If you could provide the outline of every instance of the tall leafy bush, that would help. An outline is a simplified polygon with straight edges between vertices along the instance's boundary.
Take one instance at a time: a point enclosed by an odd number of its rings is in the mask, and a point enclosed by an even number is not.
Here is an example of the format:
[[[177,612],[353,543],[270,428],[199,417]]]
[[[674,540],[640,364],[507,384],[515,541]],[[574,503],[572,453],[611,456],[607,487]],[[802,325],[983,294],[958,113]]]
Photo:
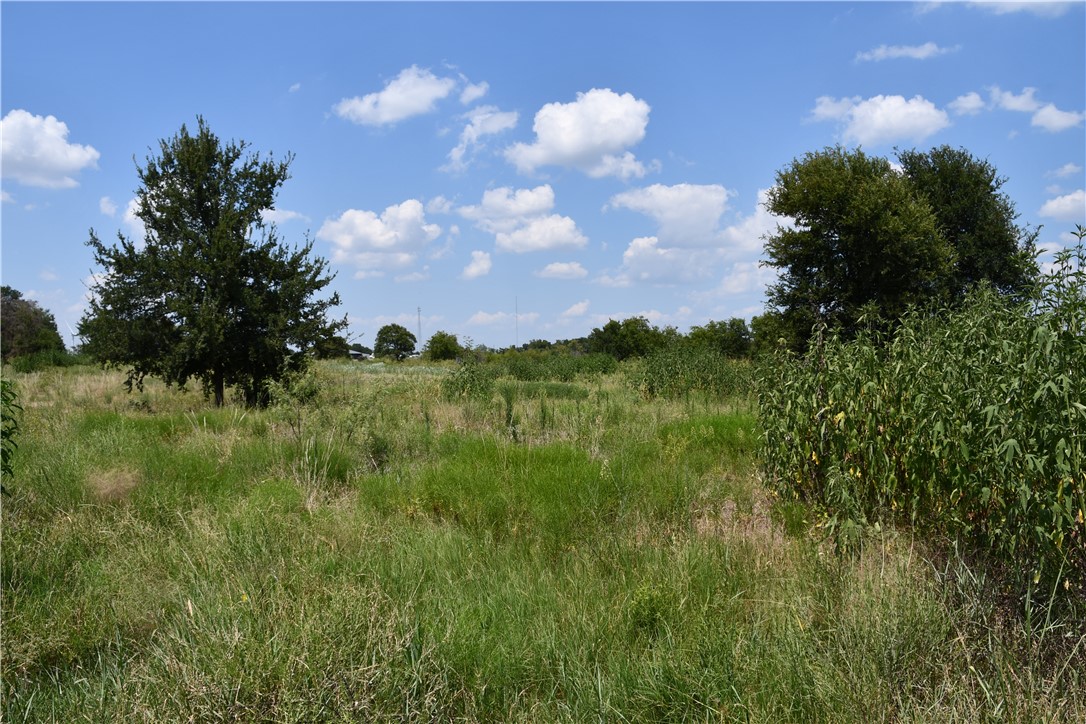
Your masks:
[[[1077,246],[1062,253],[1026,303],[1014,303],[984,287],[976,290],[954,311],[911,310],[891,338],[869,331],[848,342],[834,336],[816,340],[804,357],[780,355],[759,366],[758,384],[766,474],[786,496],[813,501],[824,509],[824,524],[844,543],[867,525],[891,520],[973,541],[1028,576],[1027,583],[1061,584],[1066,589],[1086,586],[1086,270],[1086,231],[1081,229]]]

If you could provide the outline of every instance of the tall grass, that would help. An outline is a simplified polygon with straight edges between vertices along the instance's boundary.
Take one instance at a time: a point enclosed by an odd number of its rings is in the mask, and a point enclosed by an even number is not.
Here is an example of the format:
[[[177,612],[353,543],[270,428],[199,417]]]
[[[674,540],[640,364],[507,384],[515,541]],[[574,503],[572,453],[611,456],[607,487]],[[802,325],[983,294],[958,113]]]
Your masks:
[[[504,399],[442,398],[449,370],[332,364],[317,365],[310,380],[264,411],[209,407],[202,398],[150,385],[138,396],[114,394],[123,377],[86,368],[17,375],[24,413],[12,495],[2,499],[2,717],[4,721],[802,721],[1083,719],[1082,647],[1031,655],[1036,636],[1025,621],[1003,618],[976,565],[952,557],[935,564],[924,544],[887,530],[854,559],[834,557],[809,531],[802,508],[781,509],[756,478],[756,418],[733,400],[692,406],[681,400],[645,399],[616,374],[553,389],[506,378],[518,439],[509,435]],[[374,435],[384,441],[382,464],[373,465]]]

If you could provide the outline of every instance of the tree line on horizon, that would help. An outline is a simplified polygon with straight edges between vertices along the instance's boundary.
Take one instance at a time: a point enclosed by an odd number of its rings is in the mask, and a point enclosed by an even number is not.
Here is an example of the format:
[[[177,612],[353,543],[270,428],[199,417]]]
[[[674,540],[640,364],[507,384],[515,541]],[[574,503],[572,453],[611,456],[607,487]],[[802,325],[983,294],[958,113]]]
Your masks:
[[[439,330],[417,351],[417,338],[400,324],[379,329],[372,350],[345,338],[346,319],[331,316],[339,294],[322,295],[335,276],[307,238],[300,246],[288,246],[259,212],[273,207],[294,156],[260,158],[245,141],[223,143],[199,116],[195,134],[183,126],[175,137],[163,139],[137,170],[136,214],[145,227],[145,238],[136,241],[119,232],[115,245],[105,244],[92,229],[88,243],[103,274],[96,274],[89,307],[79,323],[80,351],[103,365],[127,369],[127,388],[139,388],[148,375],[182,388],[194,380],[220,406],[231,387],[247,405],[267,404],[267,386],[303,369],[313,357],[347,356],[352,350],[400,360],[417,353],[433,361],[495,351]],[[1015,205],[1002,190],[1006,181],[989,162],[948,146],[897,152],[897,162],[838,146],[810,152],[779,171],[765,207],[786,222],[765,237],[765,265],[778,271],[778,280],[767,288],[766,310],[748,323],[742,318],[706,322],[682,334],[675,327],[655,327],[643,316],[610,321],[581,338],[555,341],[533,340],[510,350],[541,353],[608,354],[621,362],[669,346],[700,347],[737,359],[785,349],[802,354],[816,325],[850,335],[874,324],[890,330],[910,307],[959,304],[969,290],[983,284],[1008,297],[1023,296],[1038,276],[1035,243],[1039,230],[1018,226]],[[43,349],[65,352],[52,315],[5,286],[3,322],[5,361]]]

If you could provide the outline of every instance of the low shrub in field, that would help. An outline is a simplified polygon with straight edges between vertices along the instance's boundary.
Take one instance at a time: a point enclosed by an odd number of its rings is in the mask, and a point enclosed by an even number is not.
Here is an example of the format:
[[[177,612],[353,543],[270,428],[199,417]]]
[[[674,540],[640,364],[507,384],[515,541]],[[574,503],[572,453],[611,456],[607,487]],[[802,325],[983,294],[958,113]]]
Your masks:
[[[93,364],[93,360],[86,355],[74,354],[55,349],[36,352],[31,354],[13,358],[11,364],[13,371],[21,373],[28,373],[40,371],[49,367],[67,367]]]
[[[1060,254],[1054,271],[1042,280],[1033,299],[1017,304],[981,288],[958,309],[937,314],[912,311],[889,340],[872,333],[847,342],[834,336],[814,345],[804,358],[780,356],[761,366],[758,383],[766,474],[786,496],[814,501],[825,507],[824,525],[844,544],[865,528],[884,519],[916,524],[926,530],[968,539],[1029,578],[1023,583],[1083,589],[1086,584],[1086,266],[1086,249],[1081,239],[1076,249]]]
[[[494,370],[474,361],[467,361],[461,365],[451,374],[442,380],[441,386],[442,394],[446,400],[453,401],[464,399],[480,401],[489,401],[493,395],[495,372]]]
[[[646,398],[661,397],[671,399],[686,397],[691,393],[700,393],[716,399],[748,393],[752,386],[751,365],[746,361],[730,359],[714,350],[694,347],[677,347],[657,350],[629,368],[628,382]]]
[[[547,381],[572,382],[579,376],[597,376],[610,373],[618,366],[613,357],[605,354],[576,355],[561,353],[544,354],[519,352],[509,354],[503,357],[499,364],[504,367],[505,374],[517,380],[529,382]]]

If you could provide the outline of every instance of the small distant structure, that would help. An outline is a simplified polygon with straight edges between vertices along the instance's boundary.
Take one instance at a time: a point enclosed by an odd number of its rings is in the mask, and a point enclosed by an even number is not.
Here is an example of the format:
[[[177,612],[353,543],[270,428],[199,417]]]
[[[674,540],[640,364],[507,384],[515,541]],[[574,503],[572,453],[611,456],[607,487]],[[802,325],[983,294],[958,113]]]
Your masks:
[[[359,360],[359,361],[372,359],[372,354],[353,349],[349,350],[350,359],[354,360]]]

